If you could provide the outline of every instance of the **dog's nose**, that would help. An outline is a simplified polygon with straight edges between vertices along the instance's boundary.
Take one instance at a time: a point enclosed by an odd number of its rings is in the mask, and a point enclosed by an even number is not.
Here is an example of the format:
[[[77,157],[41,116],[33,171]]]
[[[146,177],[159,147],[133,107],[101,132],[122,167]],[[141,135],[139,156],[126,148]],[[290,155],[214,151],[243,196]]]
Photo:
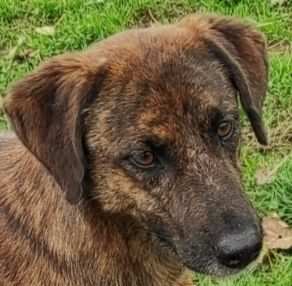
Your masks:
[[[235,234],[229,234],[222,237],[218,244],[218,253],[219,251],[218,257],[219,261],[224,265],[230,268],[242,268],[246,266],[259,256],[262,246],[262,235],[258,231],[254,230],[247,230],[241,233]]]

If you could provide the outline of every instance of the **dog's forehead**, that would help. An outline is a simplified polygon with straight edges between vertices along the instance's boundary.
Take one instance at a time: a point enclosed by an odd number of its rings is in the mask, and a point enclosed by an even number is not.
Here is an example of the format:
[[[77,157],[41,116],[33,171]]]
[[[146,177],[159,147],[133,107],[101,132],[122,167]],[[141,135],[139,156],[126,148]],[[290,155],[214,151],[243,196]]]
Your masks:
[[[233,91],[225,91],[223,85],[221,90],[215,89],[214,87],[196,86],[187,85],[177,86],[178,82],[174,81],[173,86],[169,86],[168,89],[163,89],[149,92],[142,101],[138,98],[140,108],[132,111],[135,113],[133,125],[140,130],[147,131],[166,141],[177,141],[178,137],[187,130],[192,130],[192,134],[200,126],[207,126],[214,117],[217,112],[228,113],[233,112],[237,109],[235,96]]]
[[[173,31],[169,27],[147,31],[141,30],[123,34],[101,46],[109,59],[109,77],[107,81],[106,96],[109,103],[110,114],[114,114],[115,118],[110,120],[111,124],[116,123],[121,129],[138,130],[150,130],[161,137],[166,137],[172,134],[181,134],[181,124],[185,124],[187,116],[192,118],[188,122],[205,121],[209,112],[215,109],[234,109],[236,102],[234,89],[221,64],[205,50],[198,37],[188,37],[189,33],[184,30],[173,27]]]
[[[186,101],[197,101],[195,105],[205,105],[209,104],[218,105],[223,98],[230,94],[232,89],[231,84],[224,72],[224,68],[213,56],[209,54],[203,42],[200,38],[200,34],[192,33],[185,29],[172,25],[151,29],[131,31],[127,33],[123,33],[105,43],[103,47],[109,59],[109,72],[113,85],[123,85],[126,91],[124,96],[135,94],[139,102],[143,99],[140,93],[147,94],[146,98],[150,107],[152,98],[154,106],[179,105],[183,106]],[[164,104],[156,105],[157,101]]]
[[[149,61],[145,58],[144,63],[140,68],[136,67],[132,73],[133,77],[124,85],[122,99],[125,103],[129,102],[133,108],[127,112],[136,114],[136,121],[143,125],[156,126],[159,124],[173,123],[168,125],[175,126],[180,120],[189,116],[198,121],[203,120],[214,110],[224,111],[233,110],[236,106],[236,98],[234,89],[231,83],[218,63],[209,59],[196,58],[196,56],[186,56],[183,51],[173,56],[163,54],[161,55],[156,51],[156,57],[162,57],[162,62],[156,61],[157,62]],[[139,74],[138,69],[141,70]]]

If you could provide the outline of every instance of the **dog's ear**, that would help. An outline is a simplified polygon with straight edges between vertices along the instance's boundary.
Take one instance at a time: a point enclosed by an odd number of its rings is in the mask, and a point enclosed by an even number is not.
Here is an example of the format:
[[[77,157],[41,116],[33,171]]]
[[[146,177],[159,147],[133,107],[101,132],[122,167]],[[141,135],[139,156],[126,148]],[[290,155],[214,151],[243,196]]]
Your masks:
[[[42,66],[36,71],[17,83],[11,90],[6,102],[4,104],[4,108],[18,137],[23,143],[46,167],[55,178],[61,189],[65,191],[67,199],[72,203],[78,203],[81,197],[84,174],[85,161],[82,143],[82,128],[81,115],[84,108],[87,104],[96,94],[104,74],[104,59],[94,65],[97,60],[91,60],[85,55],[73,54],[54,58]]]
[[[244,24],[233,19],[215,17],[209,19],[210,27],[210,36],[206,38],[207,44],[210,52],[214,54],[222,63],[226,68],[231,79],[239,92],[241,103],[250,121],[257,138],[260,143],[264,145],[268,144],[267,134],[264,125],[262,117],[262,106],[266,94],[267,88],[268,69],[266,53],[266,46],[264,38],[262,34],[249,25]]]
[[[233,18],[212,16],[194,16],[183,19],[183,25],[191,26],[195,29],[202,31],[203,39],[207,46],[208,51],[216,57],[222,64],[225,68],[228,75],[239,93],[242,106],[248,117],[258,140],[262,144],[266,145],[268,142],[267,135],[262,118],[262,107],[267,88],[268,68],[266,52],[266,44],[263,35],[250,25],[240,22]]]

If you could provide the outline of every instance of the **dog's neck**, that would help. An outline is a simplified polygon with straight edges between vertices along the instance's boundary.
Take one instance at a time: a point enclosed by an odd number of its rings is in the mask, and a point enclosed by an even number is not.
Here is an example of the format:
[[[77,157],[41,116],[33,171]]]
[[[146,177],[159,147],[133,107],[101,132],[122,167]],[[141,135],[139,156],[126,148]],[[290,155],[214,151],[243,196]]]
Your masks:
[[[146,286],[182,286],[191,285],[182,266],[169,254],[164,251],[160,253],[150,241],[146,234],[128,220],[119,216],[103,214],[95,205],[95,201],[88,201],[78,205],[72,205],[65,200],[64,195],[55,181],[36,158],[31,155],[22,145],[18,144],[11,148],[13,162],[8,160],[9,156],[8,152],[6,165],[10,170],[0,186],[0,191],[5,185],[9,187],[9,191],[5,199],[5,205],[8,216],[12,216],[18,227],[17,233],[21,237],[20,241],[24,239],[26,247],[32,249],[36,257],[41,260],[44,265],[48,265],[47,270],[48,280],[56,281],[50,285],[57,285],[59,281],[67,281],[71,285]]]

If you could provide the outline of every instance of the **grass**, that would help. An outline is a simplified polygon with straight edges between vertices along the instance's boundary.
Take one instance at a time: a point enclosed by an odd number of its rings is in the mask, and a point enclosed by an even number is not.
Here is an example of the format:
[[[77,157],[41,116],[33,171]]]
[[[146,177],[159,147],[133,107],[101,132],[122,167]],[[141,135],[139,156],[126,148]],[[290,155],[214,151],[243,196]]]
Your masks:
[[[292,78],[291,70],[292,64],[292,2],[287,0],[285,5],[271,6],[271,0],[141,0],[27,0],[20,1],[13,0],[0,0],[0,97],[4,97],[8,84],[21,77],[36,66],[47,57],[67,51],[81,49],[87,46],[92,42],[103,38],[128,27],[137,26],[143,26],[155,21],[168,22],[187,13],[198,11],[216,12],[221,14],[239,16],[254,22],[267,36],[270,47],[270,75],[269,94],[265,108],[265,118],[270,131],[271,147],[264,149],[257,145],[246,122],[244,120],[244,139],[242,149],[242,162],[246,189],[262,216],[276,211],[285,221],[292,225]],[[227,280],[215,280],[208,277],[196,276],[200,286],[218,285],[225,286],[245,286],[249,285],[262,286],[276,285],[281,286],[292,286],[292,256],[285,252],[273,254],[251,274],[243,274],[239,277]],[[258,185],[256,181],[257,170],[263,169],[273,170],[278,165],[277,173],[270,184]],[[44,35],[36,32],[36,27],[55,26],[55,33],[51,35]],[[5,120],[0,112],[0,128],[7,128]]]

